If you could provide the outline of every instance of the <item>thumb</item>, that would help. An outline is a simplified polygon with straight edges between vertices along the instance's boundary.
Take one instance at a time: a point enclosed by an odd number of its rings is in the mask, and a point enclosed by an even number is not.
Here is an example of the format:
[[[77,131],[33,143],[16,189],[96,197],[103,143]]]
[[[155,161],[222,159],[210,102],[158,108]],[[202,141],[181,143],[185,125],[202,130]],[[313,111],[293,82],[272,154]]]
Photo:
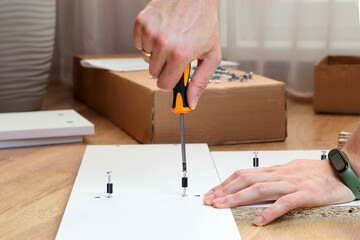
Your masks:
[[[193,76],[189,84],[187,91],[187,100],[191,109],[194,110],[196,107],[199,98],[207,86],[210,79],[213,74],[219,65],[221,61],[221,54],[214,54],[214,52],[209,52],[209,53],[202,58],[203,59],[198,59],[198,64]]]

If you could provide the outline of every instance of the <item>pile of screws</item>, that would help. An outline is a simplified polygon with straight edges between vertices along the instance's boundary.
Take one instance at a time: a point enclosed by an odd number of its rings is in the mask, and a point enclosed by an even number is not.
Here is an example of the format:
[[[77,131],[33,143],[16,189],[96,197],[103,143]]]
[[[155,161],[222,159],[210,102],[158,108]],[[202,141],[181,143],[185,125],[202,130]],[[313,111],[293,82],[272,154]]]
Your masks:
[[[351,136],[352,133],[347,132],[343,131],[342,130],[339,134],[338,139],[338,148],[340,149],[344,148],[343,147]]]
[[[238,73],[232,72],[225,69],[224,67],[220,66],[219,66],[214,73],[209,81],[209,85],[214,79],[215,83],[219,83],[221,82],[221,78],[224,78],[231,82],[233,82],[239,80],[241,81],[239,82],[247,82],[248,80],[253,78],[253,72],[250,72],[243,75],[241,75]],[[195,70],[196,69],[192,69],[190,73],[190,79],[191,79]]]

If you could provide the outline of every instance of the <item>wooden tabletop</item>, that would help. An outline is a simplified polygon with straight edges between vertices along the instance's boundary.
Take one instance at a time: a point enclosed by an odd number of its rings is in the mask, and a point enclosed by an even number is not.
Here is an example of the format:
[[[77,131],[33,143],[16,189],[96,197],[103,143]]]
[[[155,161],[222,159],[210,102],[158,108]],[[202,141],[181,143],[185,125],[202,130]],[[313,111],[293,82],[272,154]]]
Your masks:
[[[0,239],[54,239],[60,223],[76,177],[86,145],[123,144],[138,144],[138,142],[119,129],[111,122],[86,106],[72,98],[72,89],[56,82],[50,82],[41,110],[73,109],[95,124],[95,135],[86,136],[83,143],[48,146],[19,148],[0,150]],[[288,116],[288,136],[285,142],[211,146],[210,151],[241,150],[294,150],[329,149],[337,146],[337,139],[339,131],[351,131],[360,119],[359,115],[340,115],[314,114],[311,103],[298,102],[288,100],[287,104]],[[265,227],[254,227],[251,221],[237,221],[237,225],[243,239],[360,239],[360,218],[349,218],[343,219],[335,218],[333,219],[311,219],[279,220]]]

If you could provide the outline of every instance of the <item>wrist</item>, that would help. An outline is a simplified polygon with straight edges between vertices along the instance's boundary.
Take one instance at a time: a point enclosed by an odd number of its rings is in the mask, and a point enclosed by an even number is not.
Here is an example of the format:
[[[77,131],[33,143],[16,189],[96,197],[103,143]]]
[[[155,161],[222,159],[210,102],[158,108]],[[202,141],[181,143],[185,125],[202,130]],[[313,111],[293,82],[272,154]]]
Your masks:
[[[352,166],[353,170],[358,177],[360,178],[360,124],[358,124],[358,125],[354,130],[351,137],[350,137],[345,145],[342,150],[346,155],[348,159]]]
[[[360,180],[359,178],[356,174],[353,167],[355,167],[351,163],[348,156],[346,156],[346,153],[337,148],[335,148],[330,151],[328,155],[329,160],[332,167],[346,185],[353,193],[356,199],[360,199]]]
[[[360,153],[354,149],[344,146],[342,150],[345,154],[348,160],[351,164],[351,166],[355,174],[360,178]]]

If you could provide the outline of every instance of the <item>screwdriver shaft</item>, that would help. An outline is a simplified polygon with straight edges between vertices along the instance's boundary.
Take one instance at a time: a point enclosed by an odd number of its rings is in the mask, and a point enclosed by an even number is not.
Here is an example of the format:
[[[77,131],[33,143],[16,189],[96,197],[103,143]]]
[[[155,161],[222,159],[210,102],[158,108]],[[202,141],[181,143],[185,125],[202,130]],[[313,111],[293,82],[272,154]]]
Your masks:
[[[184,121],[184,115],[182,112],[180,115],[180,119],[181,137],[181,143],[182,159],[183,181],[182,185],[183,187],[183,197],[187,196],[186,195],[187,179],[186,173],[187,173],[186,157],[185,144]]]
[[[182,157],[183,171],[186,171],[186,156],[185,145],[185,141],[184,124],[184,115],[182,112],[180,115],[180,120],[181,136],[181,141]]]

